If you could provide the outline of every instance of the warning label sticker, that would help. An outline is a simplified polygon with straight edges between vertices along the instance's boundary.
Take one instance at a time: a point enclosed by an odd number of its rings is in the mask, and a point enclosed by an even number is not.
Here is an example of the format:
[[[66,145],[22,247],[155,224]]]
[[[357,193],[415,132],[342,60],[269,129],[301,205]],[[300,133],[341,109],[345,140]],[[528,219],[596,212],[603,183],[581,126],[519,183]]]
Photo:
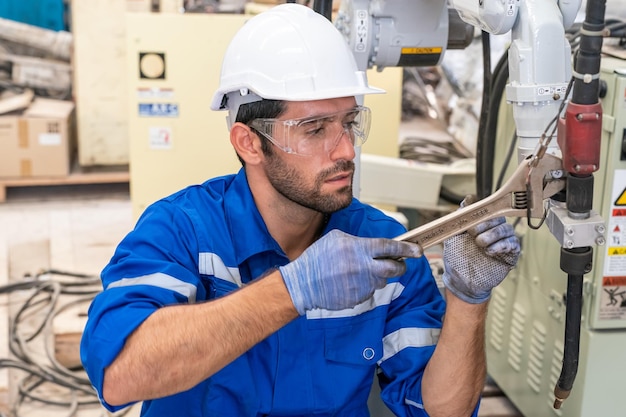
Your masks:
[[[626,320],[626,170],[615,170],[612,194],[612,204],[607,226],[607,241],[599,309],[599,318],[605,320]]]
[[[608,256],[613,256],[626,255],[626,247],[610,247],[608,251]]]
[[[619,195],[615,201],[614,204],[616,206],[626,206],[626,189],[624,189]]]
[[[599,318],[605,320],[619,320],[626,319],[626,276],[621,276],[617,277],[603,277],[600,311]]]
[[[169,127],[149,127],[149,145],[151,149],[172,149],[172,129]]]
[[[403,55],[404,54],[439,54],[443,51],[441,47],[403,47],[401,51]]]
[[[611,199],[612,203],[607,226],[607,232],[606,257],[604,267],[604,276],[626,276],[626,170],[615,170],[614,182]]]

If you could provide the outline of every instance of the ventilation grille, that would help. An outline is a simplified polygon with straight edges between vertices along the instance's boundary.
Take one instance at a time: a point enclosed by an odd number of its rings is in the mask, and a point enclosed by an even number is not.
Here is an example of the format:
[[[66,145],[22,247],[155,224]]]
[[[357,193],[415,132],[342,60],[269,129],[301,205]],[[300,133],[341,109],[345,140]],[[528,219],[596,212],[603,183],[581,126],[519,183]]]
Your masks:
[[[546,340],[547,332],[544,326],[539,322],[534,322],[531,332],[530,344],[529,348],[528,359],[527,382],[531,389],[537,393],[540,393],[542,376],[544,367],[544,363],[546,346]]]
[[[494,291],[490,303],[489,310],[491,319],[491,323],[489,335],[489,342],[492,347],[499,352],[503,350],[504,330],[504,326],[507,302],[507,291],[498,286]]]
[[[523,347],[524,333],[526,322],[526,311],[519,303],[515,303],[512,313],[511,322],[511,327],[509,341],[508,358],[508,362],[513,369],[519,372],[521,369]]]

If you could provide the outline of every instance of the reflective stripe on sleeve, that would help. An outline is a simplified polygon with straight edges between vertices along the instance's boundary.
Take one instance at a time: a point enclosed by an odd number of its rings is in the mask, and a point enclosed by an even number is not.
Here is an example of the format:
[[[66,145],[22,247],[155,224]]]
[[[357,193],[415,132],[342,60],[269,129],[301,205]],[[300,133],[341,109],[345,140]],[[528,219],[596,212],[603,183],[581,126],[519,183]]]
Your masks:
[[[322,309],[316,309],[305,312],[307,319],[315,319],[338,318],[357,316],[363,313],[373,310],[379,306],[387,305],[401,294],[404,286],[398,282],[391,282],[381,289],[375,291],[372,297],[352,308],[334,311]]]
[[[186,297],[190,303],[194,303],[196,300],[197,288],[193,285],[163,273],[156,273],[148,275],[132,278],[126,278],[113,282],[107,286],[107,289],[114,288],[127,287],[141,285],[148,285],[165,289],[178,293]]]
[[[389,334],[383,338],[383,357],[379,360],[378,364],[380,364],[405,348],[410,347],[423,347],[435,345],[438,341],[441,330],[434,328],[403,328]]]
[[[411,400],[405,399],[405,404],[418,408],[423,410],[424,408],[423,404],[419,403],[416,402]]]
[[[238,268],[227,267],[219,256],[215,253],[203,252],[199,254],[199,273],[205,275],[210,275],[222,280],[227,281],[241,287],[243,286],[240,274]]]

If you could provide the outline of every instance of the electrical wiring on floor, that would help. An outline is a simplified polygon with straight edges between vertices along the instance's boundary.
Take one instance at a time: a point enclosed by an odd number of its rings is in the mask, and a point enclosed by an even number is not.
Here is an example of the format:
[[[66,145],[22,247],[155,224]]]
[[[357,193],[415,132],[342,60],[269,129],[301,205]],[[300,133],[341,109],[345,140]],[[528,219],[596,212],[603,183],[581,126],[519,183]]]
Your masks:
[[[10,283],[0,287],[0,294],[10,295],[11,312],[9,327],[9,349],[12,357],[0,359],[0,368],[12,368],[20,371],[21,378],[16,385],[16,398],[12,399],[8,416],[0,413],[2,417],[19,417],[27,407],[48,408],[56,410],[66,410],[67,416],[76,416],[78,412],[86,407],[95,408],[100,407],[98,397],[82,368],[70,369],[57,361],[54,350],[55,343],[53,326],[55,317],[73,307],[83,304],[88,304],[101,290],[101,282],[98,276],[89,275],[51,269],[40,272],[34,277],[26,276],[22,281]],[[102,407],[102,416],[109,415]],[[120,417],[128,412],[114,414]]]

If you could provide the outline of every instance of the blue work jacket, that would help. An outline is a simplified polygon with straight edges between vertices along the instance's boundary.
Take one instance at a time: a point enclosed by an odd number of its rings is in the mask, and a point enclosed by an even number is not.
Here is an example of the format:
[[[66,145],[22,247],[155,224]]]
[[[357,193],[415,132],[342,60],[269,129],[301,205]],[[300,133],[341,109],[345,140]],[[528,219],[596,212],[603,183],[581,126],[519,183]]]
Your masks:
[[[421,378],[439,336],[445,305],[426,258],[407,259],[407,272],[402,276],[391,280],[368,300],[353,308],[339,311],[313,310],[286,325],[209,378],[188,391],[144,402],[142,416],[201,416],[205,417],[314,416],[359,417],[368,416],[367,401],[374,378],[378,375],[383,401],[397,416],[424,416],[421,393]],[[90,307],[88,320],[81,343],[81,360],[101,399],[104,371],[120,352],[128,336],[152,313],[163,306],[201,302],[224,296],[272,269],[290,262],[270,233],[256,207],[243,170],[239,174],[220,177],[185,189],[159,201],[147,208],[132,231],[122,240],[101,276],[104,290],[96,296]],[[354,199],[350,206],[331,215],[323,233],[336,229],[363,237],[394,237],[406,231],[401,224],[374,208]],[[121,409],[102,402],[111,411]]]

